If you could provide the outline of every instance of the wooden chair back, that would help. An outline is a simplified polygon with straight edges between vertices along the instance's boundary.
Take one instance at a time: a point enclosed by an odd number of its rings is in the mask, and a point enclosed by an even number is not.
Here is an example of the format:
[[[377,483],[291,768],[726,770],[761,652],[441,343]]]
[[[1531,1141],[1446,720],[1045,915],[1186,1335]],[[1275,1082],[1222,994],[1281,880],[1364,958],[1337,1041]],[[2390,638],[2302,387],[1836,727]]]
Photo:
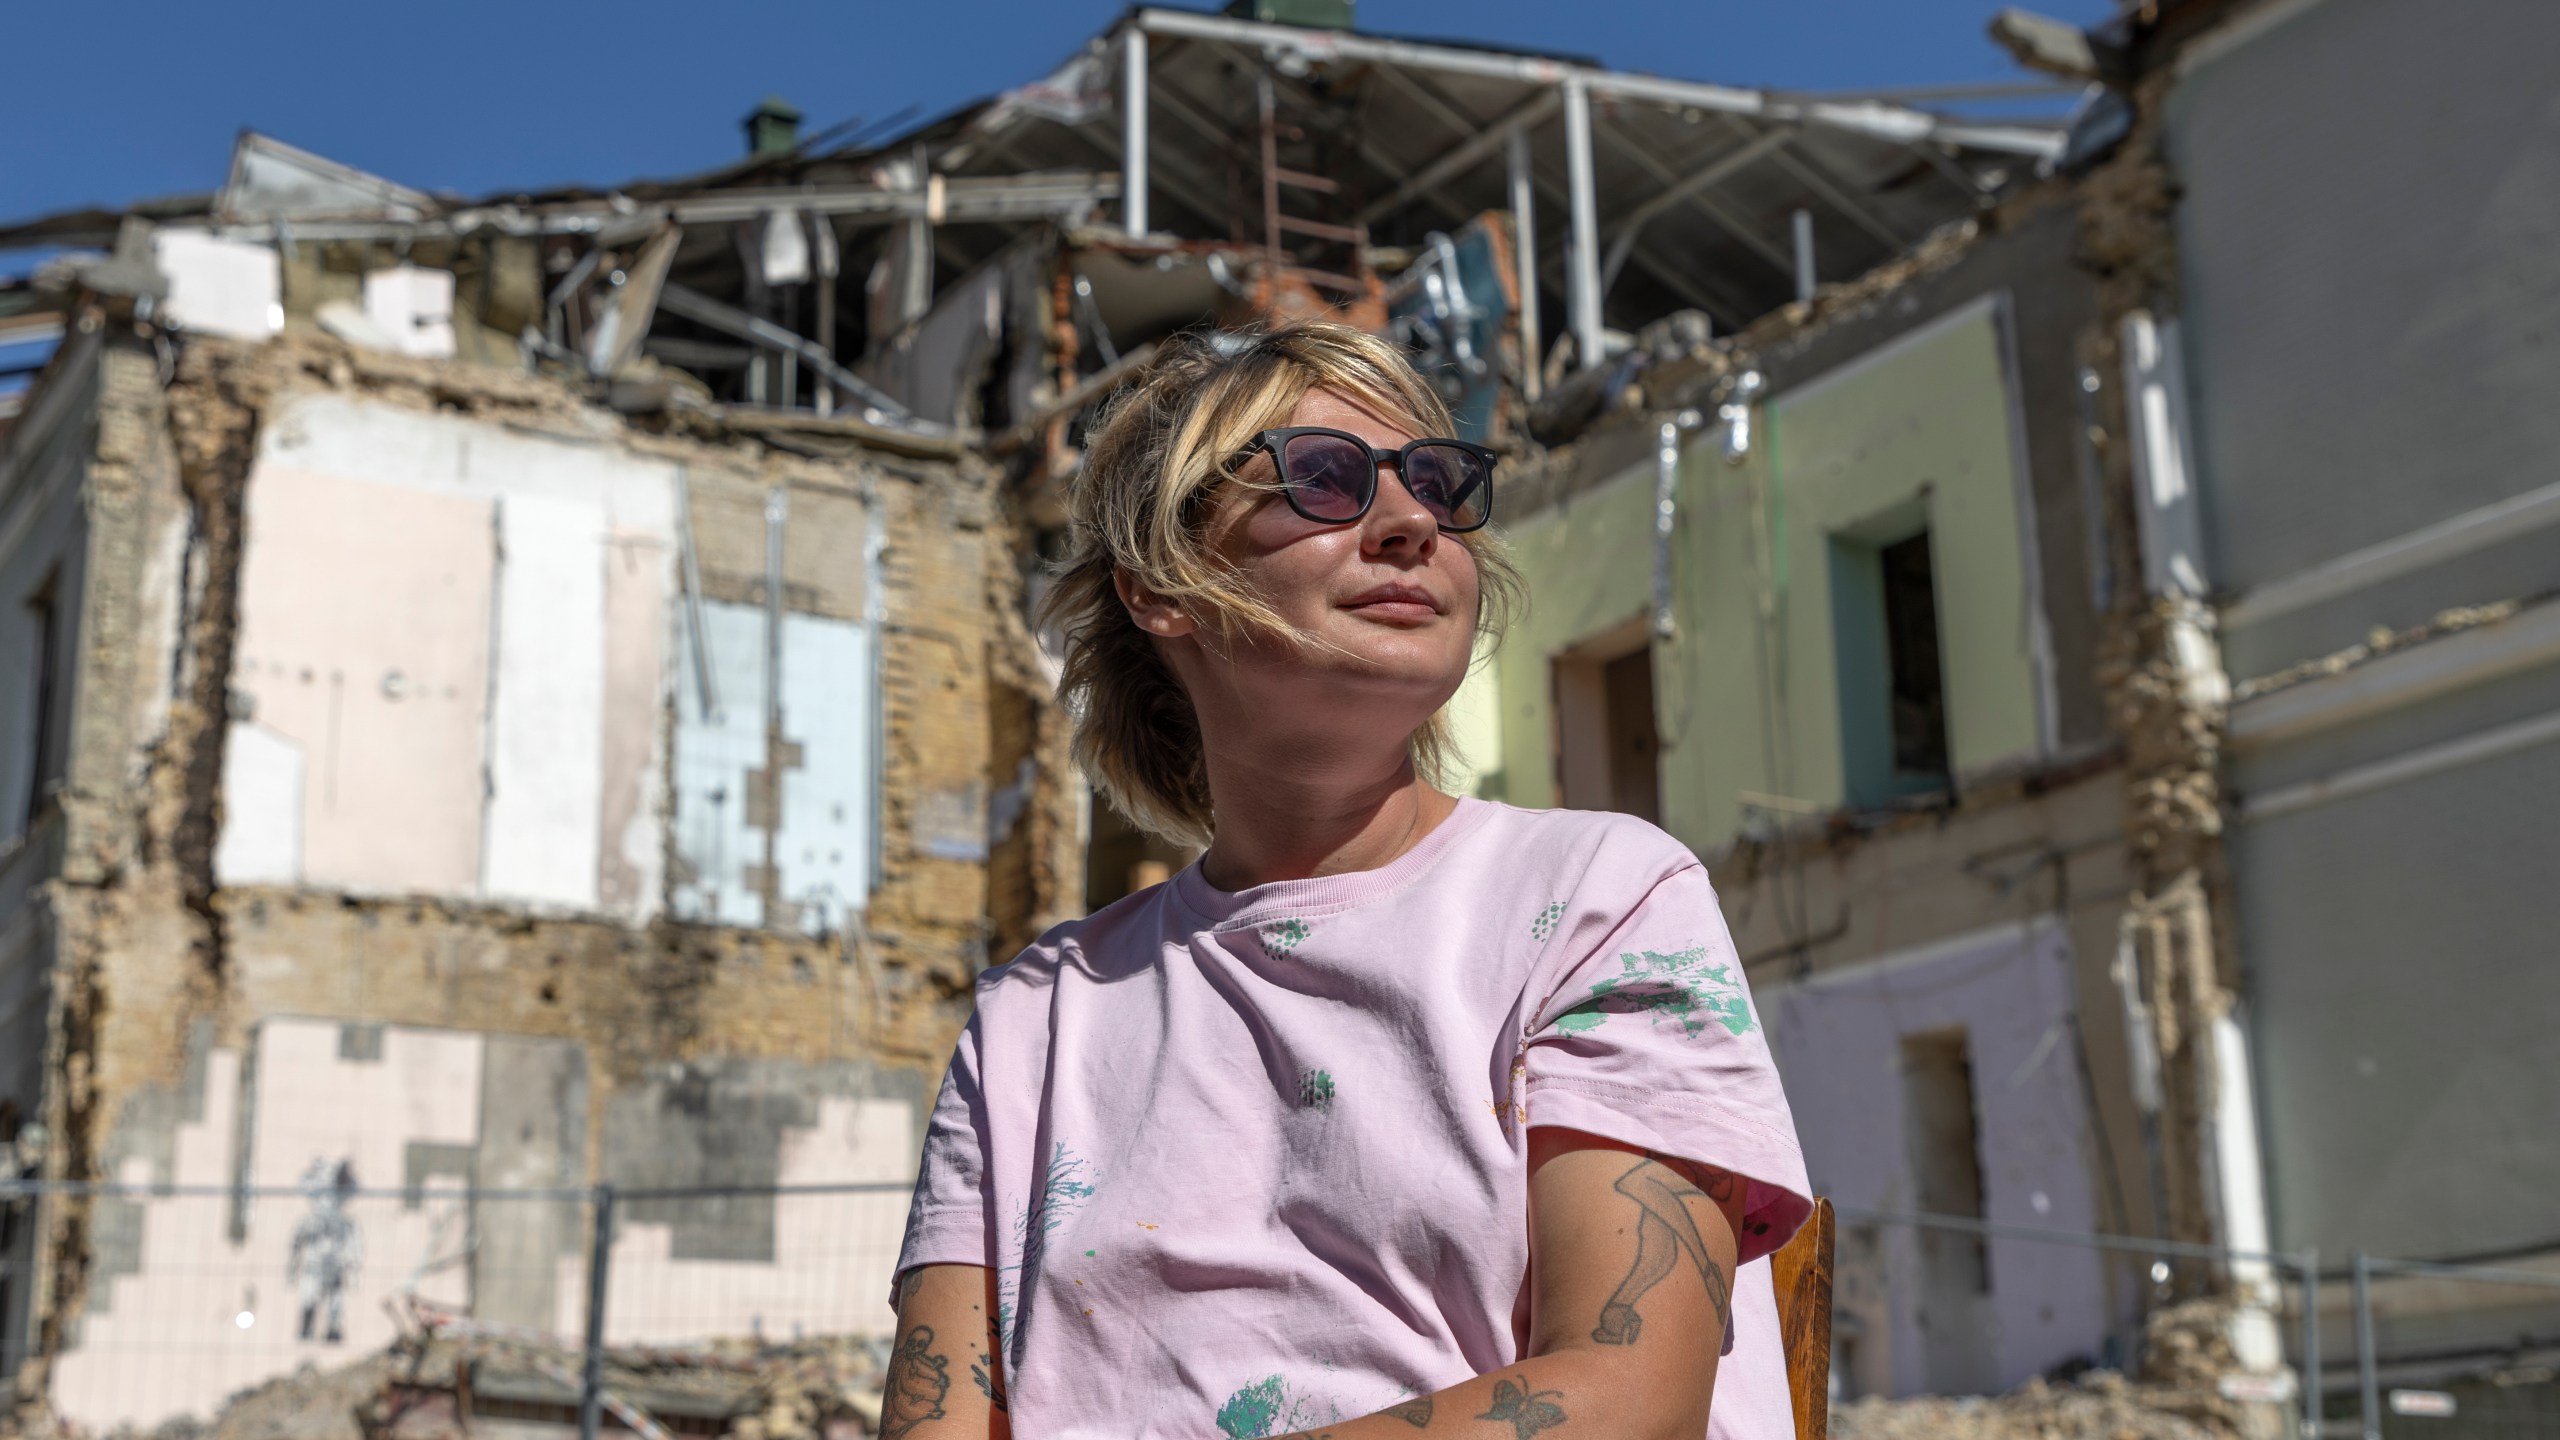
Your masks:
[[[1798,1440],[1827,1440],[1835,1215],[1830,1200],[1817,1197],[1813,1211],[1788,1244],[1771,1255],[1779,1317]]]

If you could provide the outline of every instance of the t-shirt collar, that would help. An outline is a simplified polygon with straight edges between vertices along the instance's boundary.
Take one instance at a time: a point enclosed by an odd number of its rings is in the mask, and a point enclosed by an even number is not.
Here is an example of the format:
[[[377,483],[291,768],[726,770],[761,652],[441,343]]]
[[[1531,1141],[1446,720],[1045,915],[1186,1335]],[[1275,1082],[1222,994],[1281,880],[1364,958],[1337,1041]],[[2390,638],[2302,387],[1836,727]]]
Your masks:
[[[1271,882],[1237,891],[1219,890],[1204,878],[1197,860],[1175,875],[1170,883],[1173,896],[1185,908],[1217,929],[1256,924],[1274,914],[1302,915],[1343,911],[1396,892],[1428,872],[1457,840],[1481,823],[1494,807],[1473,797],[1459,796],[1456,808],[1407,852],[1380,868],[1312,878]]]

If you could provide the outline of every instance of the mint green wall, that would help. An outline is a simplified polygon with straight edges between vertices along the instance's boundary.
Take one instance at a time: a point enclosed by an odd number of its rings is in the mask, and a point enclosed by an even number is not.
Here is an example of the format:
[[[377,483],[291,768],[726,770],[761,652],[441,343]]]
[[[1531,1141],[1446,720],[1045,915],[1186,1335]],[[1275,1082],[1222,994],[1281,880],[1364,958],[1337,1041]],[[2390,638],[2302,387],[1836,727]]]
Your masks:
[[[1741,792],[1758,791],[1831,807],[1845,801],[1830,569],[1831,537],[1912,504],[1926,490],[1936,567],[1951,758],[1959,774],[2040,749],[2039,679],[2033,660],[2011,405],[1997,310],[1986,306],[1961,312],[1780,396],[1758,416],[1753,446],[1741,465],[1725,463],[1720,430],[1689,437],[1678,474],[1679,519],[1674,538],[1675,638],[1654,643],[1665,827],[1701,854],[1722,850],[1745,821]],[[1651,595],[1654,468],[1650,461],[1506,531],[1531,600],[1496,658],[1502,797],[1531,807],[1556,803],[1550,666],[1553,656],[1648,613]]]
[[[1997,309],[1986,304],[1970,307],[1774,400],[1768,431],[1790,509],[1804,521],[1789,528],[1788,548],[1803,582],[1793,586],[1789,647],[1795,671],[1794,712],[1806,737],[1831,736],[1831,745],[1807,745],[1799,773],[1804,797],[1835,804],[1845,793],[1839,760],[1839,704],[1829,568],[1831,537],[1924,500],[1934,556],[1951,763],[1958,776],[2040,750],[2040,683],[2030,645],[2033,611],[2027,594],[2013,418]]]
[[[1555,804],[1556,779],[1552,750],[1552,697],[1549,668],[1553,655],[1643,615],[1651,604],[1653,473],[1649,466],[1607,482],[1504,532],[1526,584],[1528,603],[1504,639],[1497,657],[1504,798],[1521,805],[1543,807]]]

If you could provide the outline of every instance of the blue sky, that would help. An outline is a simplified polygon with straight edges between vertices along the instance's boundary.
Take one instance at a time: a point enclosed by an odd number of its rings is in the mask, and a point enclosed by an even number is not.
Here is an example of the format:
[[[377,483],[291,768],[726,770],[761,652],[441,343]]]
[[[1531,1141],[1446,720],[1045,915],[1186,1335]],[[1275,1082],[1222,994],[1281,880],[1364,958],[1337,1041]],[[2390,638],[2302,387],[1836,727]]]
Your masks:
[[[928,115],[1046,72],[1120,13],[1108,0],[948,0],[892,5],[873,0],[734,0],[721,6],[641,0],[605,7],[518,0],[452,0],[426,7],[328,0],[110,0],[106,5],[23,7],[11,18],[14,60],[0,95],[0,130],[13,138],[0,167],[0,223],[60,209],[217,187],[235,131],[246,126],[417,187],[471,193],[688,173],[741,154],[740,117],[769,91],[806,110],[812,128],[919,106]],[[1984,37],[1995,0],[1359,0],[1361,29],[1587,54],[1613,66],[1734,84],[1832,90],[2020,80],[2028,78]],[[2039,0],[2036,8],[2086,25],[2112,12],[2111,0]]]

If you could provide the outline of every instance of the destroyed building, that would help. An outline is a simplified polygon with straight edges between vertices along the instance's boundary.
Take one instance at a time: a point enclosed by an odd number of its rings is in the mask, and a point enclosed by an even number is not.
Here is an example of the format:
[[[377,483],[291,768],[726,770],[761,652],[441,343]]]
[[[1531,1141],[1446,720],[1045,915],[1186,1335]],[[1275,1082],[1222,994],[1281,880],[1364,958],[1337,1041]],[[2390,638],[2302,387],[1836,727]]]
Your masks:
[[[2543,635],[2556,589],[2546,407],[2529,398],[2554,284],[2547,129],[2517,115],[2553,91],[2551,16],[2532,5],[2489,6],[2459,44],[2421,7],[2379,0],[2131,6],[2093,33],[2011,13],[1994,30],[2025,59],[2092,85],[2049,169],[1980,215],[1689,357],[1629,361],[1622,403],[1534,462],[1505,522],[1538,606],[1505,643],[1475,722],[1498,756],[1487,784],[1519,803],[1606,806],[1654,816],[1710,862],[1781,1062],[1815,1184],[1846,1208],[1835,1298],[1835,1382],[1846,1396],[1981,1392],[2137,1358],[2138,1317],[2183,1292],[2225,1296],[2230,1397],[2267,1405],[2292,1392],[2316,1342],[2322,1393],[2293,1407],[2378,1427],[2376,1389],[2419,1386],[2420,1423],[2480,1435],[2553,1413],[2554,1292],[2480,1274],[2377,1272],[2369,1334],[2359,1335],[2348,1259],[2357,1252],[2560,1274],[2548,1172],[2560,1159],[2545,949],[2554,650]],[[2033,1231],[2158,1235],[2242,1256],[2177,1267],[2053,1243]],[[1980,1232],[1858,1223],[1856,1214],[1922,1210],[1977,1223]],[[2383,74],[2425,121],[2372,107],[2359,77]],[[2295,1264],[2329,1281],[2305,1317]]]
[[[0,1354],[22,1400],[92,1429],[204,1414],[237,1388],[384,1344],[395,1292],[466,1306],[480,1322],[580,1333],[589,1212],[555,1195],[599,1181],[664,1189],[883,1182],[882,1194],[634,1203],[611,1237],[618,1339],[874,1328],[913,1167],[919,1116],[987,955],[1073,904],[1075,798],[1039,759],[1047,688],[1025,629],[997,474],[953,430],[865,400],[866,384],[776,319],[835,274],[832,200],[862,226],[926,202],[867,177],[806,179],[801,209],[750,230],[751,281],[732,234],[772,156],[666,192],[463,203],[415,193],[253,135],[217,195],[140,215],[73,217],[13,233],[70,247],[0,300],[12,333],[59,336],[0,440],[5,762],[0,762],[0,1111],[19,1177],[140,1187],[11,1200],[0,1276]],[[945,215],[1074,214],[1108,191],[1072,176],[941,195]],[[799,279],[782,281],[779,232],[801,244]],[[648,343],[700,365],[707,380],[643,353]]]
[[[28,1177],[160,1187],[166,1198],[52,1193],[0,1219],[0,1357],[25,1401],[92,1425],[177,1416],[336,1349],[235,1324],[296,1303],[336,1181],[393,1189],[344,1304],[347,1348],[380,1343],[394,1289],[492,1325],[578,1331],[589,1215],[437,1191],[897,1181],[976,969],[1188,859],[1086,799],[1029,620],[1092,409],[1174,332],[1333,312],[1402,340],[1507,468],[1497,520],[1529,583],[1530,609],[1454,702],[1464,784],[1490,798],[1644,814],[1708,860],[1788,1083],[1816,1186],[1843,1206],[1832,1372],[1843,1397],[1989,1393],[2090,1366],[2129,1367],[2167,1301],[2214,1298],[2224,1362],[2266,1422],[2305,1359],[2297,1287],[2259,1259],[2159,1266],[2022,1232],[2147,1235],[2231,1250],[2550,1260],[2553,1000],[2532,964],[2547,905],[2553,503],[2539,473],[2550,144],[2518,108],[2551,91],[2549,17],[2497,0],[2494,65],[2407,0],[2175,0],[2086,32],[2012,13],[2000,39],[2082,93],[2068,128],[1614,72],[1579,59],[1360,33],[1343,5],[1131,10],[1053,73],[899,133],[799,137],[787,105],[759,108],[740,164],[682,180],[476,199],[427,195],[251,135],[217,194],[18,224],[0,243],[62,252],[0,293],[0,342],[52,346],[0,413],[0,1130]],[[836,1196],[826,1224],[770,1195],[629,1211],[612,1237],[621,1341],[679,1341],[791,1322],[869,1331],[904,1200]],[[2554,1349],[2553,1307],[2473,1284],[2381,1282],[2387,1373],[2508,1403]],[[2353,1326],[2337,1283],[2317,1318],[2331,1414],[2354,1410]],[[2429,119],[2415,126],[2351,80],[2387,64]],[[268,1303],[192,1279],[206,1254],[267,1278]],[[789,1275],[849,1274],[838,1309],[793,1309]]]

